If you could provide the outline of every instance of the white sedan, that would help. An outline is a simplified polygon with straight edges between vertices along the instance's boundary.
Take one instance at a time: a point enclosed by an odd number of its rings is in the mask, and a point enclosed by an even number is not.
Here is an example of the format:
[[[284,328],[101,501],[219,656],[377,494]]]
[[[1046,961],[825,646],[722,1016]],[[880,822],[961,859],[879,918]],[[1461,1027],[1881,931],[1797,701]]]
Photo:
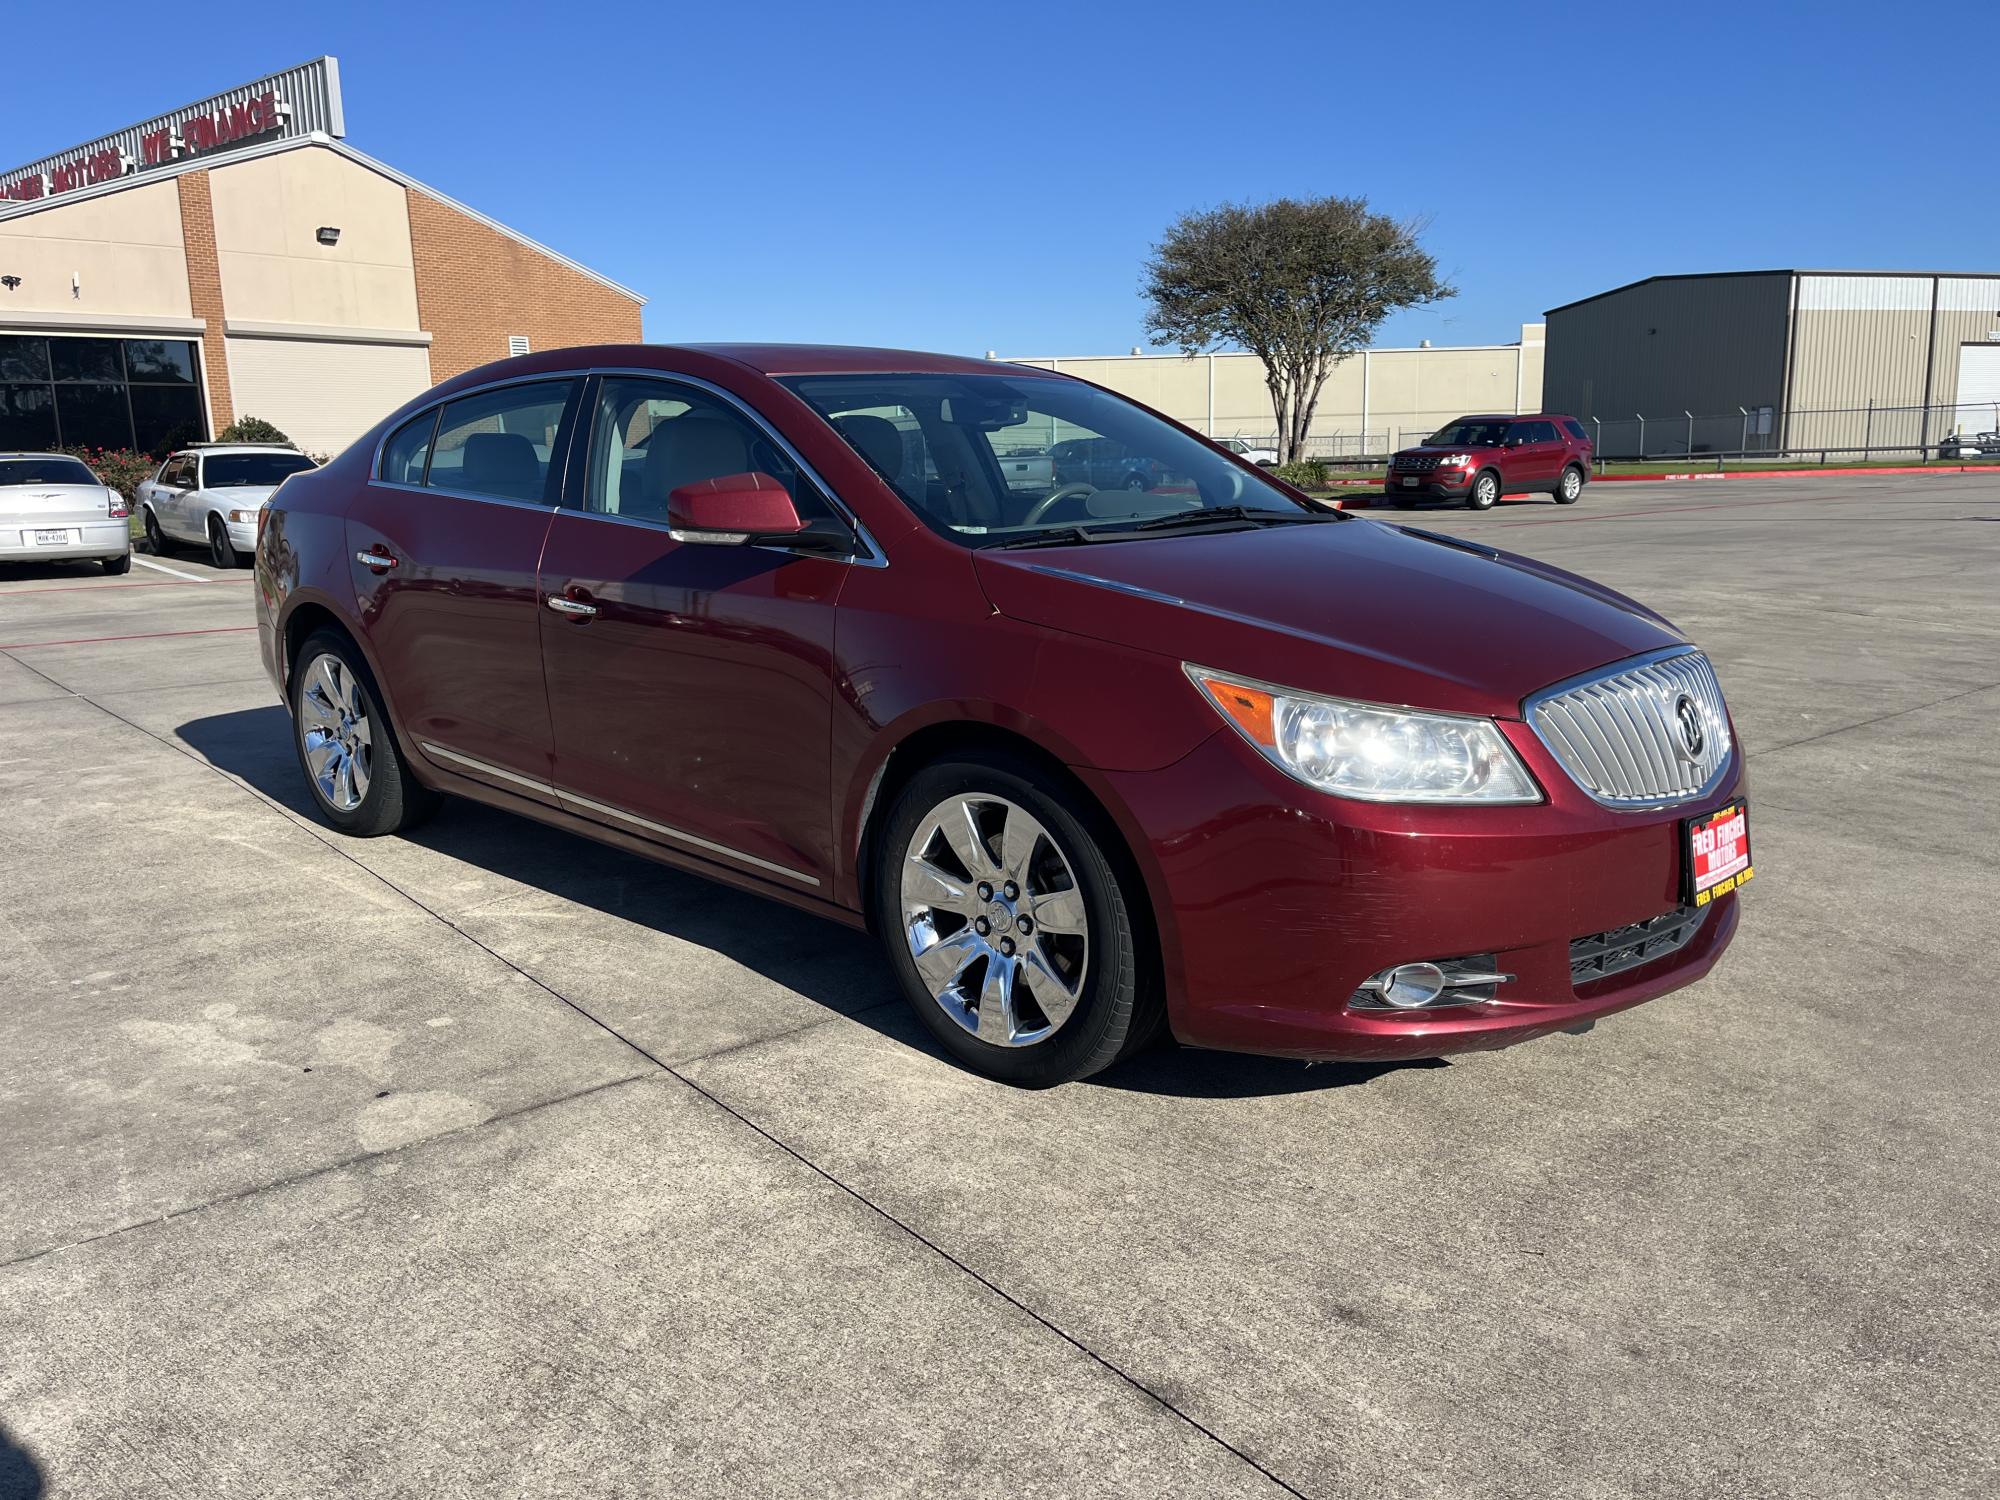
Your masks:
[[[1261,467],[1275,467],[1278,462],[1278,455],[1275,449],[1258,445],[1240,438],[1230,437],[1214,440],[1225,450]]]
[[[282,481],[291,474],[316,467],[312,459],[288,447],[240,444],[209,445],[181,450],[168,457],[154,477],[141,482],[135,495],[145,534],[155,553],[165,552],[173,541],[206,546],[216,568],[231,568],[247,564],[254,553],[258,513]]]
[[[129,510],[123,495],[103,484],[81,460],[60,453],[0,453],[0,562],[98,560],[108,574],[124,574],[131,569]]]

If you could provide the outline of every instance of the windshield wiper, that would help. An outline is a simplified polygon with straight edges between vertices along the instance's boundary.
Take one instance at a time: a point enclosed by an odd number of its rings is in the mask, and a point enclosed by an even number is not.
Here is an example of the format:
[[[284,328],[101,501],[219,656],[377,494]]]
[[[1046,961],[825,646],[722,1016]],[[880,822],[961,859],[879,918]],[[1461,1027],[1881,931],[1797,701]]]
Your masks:
[[[981,550],[1003,550],[1055,545],[1071,545],[1095,542],[1103,539],[1103,534],[1097,530],[1074,525],[1066,525],[1015,538],[984,544]]]
[[[1217,522],[1246,522],[1259,525],[1266,524],[1314,523],[1344,519],[1344,512],[1281,511],[1237,504],[1175,512],[1118,527],[1121,532],[1173,529]]]

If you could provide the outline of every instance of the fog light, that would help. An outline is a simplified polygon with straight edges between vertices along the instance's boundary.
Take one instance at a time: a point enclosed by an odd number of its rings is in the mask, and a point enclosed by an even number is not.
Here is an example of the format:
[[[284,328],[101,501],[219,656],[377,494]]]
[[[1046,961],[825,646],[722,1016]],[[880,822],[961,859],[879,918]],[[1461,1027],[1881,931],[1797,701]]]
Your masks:
[[[1443,969],[1428,961],[1397,966],[1380,976],[1377,994],[1388,1004],[1397,1008],[1420,1008],[1434,1002],[1445,989],[1446,980]]]

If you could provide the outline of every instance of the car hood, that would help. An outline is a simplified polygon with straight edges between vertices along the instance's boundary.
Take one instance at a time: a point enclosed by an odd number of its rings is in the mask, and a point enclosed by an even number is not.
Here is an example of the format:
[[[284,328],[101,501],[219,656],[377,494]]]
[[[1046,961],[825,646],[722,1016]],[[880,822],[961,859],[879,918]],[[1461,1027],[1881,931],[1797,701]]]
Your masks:
[[[1514,718],[1523,699],[1543,687],[1605,664],[1684,641],[1669,621],[1611,589],[1537,562],[1420,530],[1358,520],[974,554],[978,574],[994,608],[1013,618],[1295,688],[1383,703]]]
[[[248,509],[261,506],[267,502],[277,489],[277,485],[231,485],[205,489],[202,493],[209,498],[230,508]]]
[[[1493,444],[1441,445],[1422,444],[1398,450],[1393,457],[1491,453],[1498,454],[1505,450]]]

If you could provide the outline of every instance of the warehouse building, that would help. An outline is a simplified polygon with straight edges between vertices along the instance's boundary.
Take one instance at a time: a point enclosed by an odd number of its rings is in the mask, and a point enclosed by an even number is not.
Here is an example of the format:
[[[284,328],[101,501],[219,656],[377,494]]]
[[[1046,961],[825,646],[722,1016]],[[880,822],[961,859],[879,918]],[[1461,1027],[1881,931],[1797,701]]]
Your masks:
[[[1309,457],[1382,455],[1419,440],[1459,415],[1540,411],[1543,385],[1543,327],[1525,323],[1518,342],[1504,345],[1368,349],[1343,360],[1329,377],[1316,408],[1307,445]],[[1249,353],[1149,354],[1135,350],[1131,355],[1021,358],[1008,361],[1072,374],[1131,397],[1211,437],[1275,442],[1276,424],[1262,360]]]
[[[1601,451],[1613,456],[1719,453],[1929,452],[1948,434],[2000,428],[2000,274],[1777,270],[1654,277],[1548,311],[1545,392],[1550,409],[1573,413],[1601,432]]]
[[[0,448],[134,447],[151,452],[209,437],[241,415],[272,421],[309,452],[335,452],[405,399],[463,370],[528,349],[640,340],[643,297],[347,145],[336,60],[326,56],[0,175]]]

